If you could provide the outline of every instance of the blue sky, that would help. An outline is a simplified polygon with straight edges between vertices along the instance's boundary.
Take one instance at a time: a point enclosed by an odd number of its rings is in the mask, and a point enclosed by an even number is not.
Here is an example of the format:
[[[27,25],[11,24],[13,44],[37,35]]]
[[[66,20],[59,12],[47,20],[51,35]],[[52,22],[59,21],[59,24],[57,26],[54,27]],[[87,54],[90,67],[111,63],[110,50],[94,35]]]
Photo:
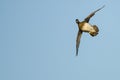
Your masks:
[[[1,0],[0,3],[0,38],[1,36],[0,43],[0,80],[120,80],[120,48],[119,44],[120,38],[119,32],[120,28],[119,25],[120,13],[119,9],[120,5],[120,1],[116,0],[102,0],[96,1],[80,0],[24,0]],[[100,31],[97,37],[92,37],[88,34],[84,33],[82,36],[79,50],[79,54],[76,58],[75,54],[76,38],[78,30],[77,24],[75,22],[76,17],[81,21],[93,11],[103,6],[106,5],[106,7],[100,11],[96,13],[96,15],[90,19],[90,24],[96,24],[99,28]]]

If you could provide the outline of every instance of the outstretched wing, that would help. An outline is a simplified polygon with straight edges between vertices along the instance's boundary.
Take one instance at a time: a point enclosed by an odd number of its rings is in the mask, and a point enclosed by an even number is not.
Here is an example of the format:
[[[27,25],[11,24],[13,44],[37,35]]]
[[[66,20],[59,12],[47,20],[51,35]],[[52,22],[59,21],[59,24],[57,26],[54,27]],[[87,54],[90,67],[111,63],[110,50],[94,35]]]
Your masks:
[[[95,13],[105,7],[105,5],[102,6],[102,7],[96,10],[89,15],[84,19],[84,21],[89,22],[90,18],[95,15]]]
[[[83,31],[79,30],[77,35],[76,42],[76,57],[78,54],[78,50],[79,46],[82,33],[82,32]]]

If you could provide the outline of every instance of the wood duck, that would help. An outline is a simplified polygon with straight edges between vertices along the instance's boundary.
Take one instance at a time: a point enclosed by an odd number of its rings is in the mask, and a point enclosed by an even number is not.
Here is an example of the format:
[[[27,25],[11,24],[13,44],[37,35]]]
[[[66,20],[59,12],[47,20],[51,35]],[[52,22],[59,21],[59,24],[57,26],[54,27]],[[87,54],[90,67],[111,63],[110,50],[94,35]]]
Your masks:
[[[105,5],[100,8],[96,10],[89,15],[83,20],[85,21],[80,22],[77,18],[76,21],[77,25],[78,23],[78,28],[79,28],[76,40],[76,57],[78,54],[78,50],[80,42],[81,36],[83,32],[87,32],[88,33],[93,37],[97,35],[99,31],[98,27],[95,25],[91,25],[89,22],[90,18],[95,15],[95,13],[105,7]]]

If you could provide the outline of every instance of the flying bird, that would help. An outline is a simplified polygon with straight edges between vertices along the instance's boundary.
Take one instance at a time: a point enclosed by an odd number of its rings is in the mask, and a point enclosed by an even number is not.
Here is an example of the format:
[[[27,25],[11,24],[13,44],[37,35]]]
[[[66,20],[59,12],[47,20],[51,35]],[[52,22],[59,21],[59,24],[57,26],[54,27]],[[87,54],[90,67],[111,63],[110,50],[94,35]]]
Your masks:
[[[78,28],[79,28],[76,40],[76,57],[78,54],[78,50],[80,42],[81,37],[83,32],[87,32],[88,33],[93,37],[97,35],[99,31],[98,27],[95,25],[91,25],[89,22],[90,18],[95,15],[95,13],[105,7],[105,5],[100,8],[96,10],[90,14],[81,22],[80,23],[79,19],[76,19],[76,23],[78,24]]]

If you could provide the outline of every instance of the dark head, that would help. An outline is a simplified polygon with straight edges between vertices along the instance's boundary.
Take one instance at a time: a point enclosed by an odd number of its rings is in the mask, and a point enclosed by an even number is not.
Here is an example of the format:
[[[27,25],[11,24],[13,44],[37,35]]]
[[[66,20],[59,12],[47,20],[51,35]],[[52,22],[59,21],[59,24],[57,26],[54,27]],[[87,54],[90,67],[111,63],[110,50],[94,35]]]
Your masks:
[[[76,18],[76,23],[79,24],[81,22],[77,19]]]
[[[97,26],[95,25],[91,26],[94,28],[95,32],[89,32],[90,35],[94,37],[95,36],[98,34],[99,30]]]
[[[96,32],[99,32],[99,30],[97,26],[95,25],[93,25],[93,29],[94,28]]]

